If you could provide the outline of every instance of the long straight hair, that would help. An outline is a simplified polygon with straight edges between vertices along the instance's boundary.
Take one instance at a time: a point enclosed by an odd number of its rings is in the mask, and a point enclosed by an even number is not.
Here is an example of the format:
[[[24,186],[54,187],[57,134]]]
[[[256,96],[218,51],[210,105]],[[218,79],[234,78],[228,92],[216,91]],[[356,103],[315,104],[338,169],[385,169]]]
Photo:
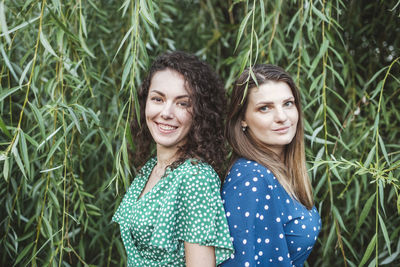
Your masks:
[[[303,120],[301,105],[300,93],[290,75],[280,67],[268,64],[260,64],[251,68],[254,76],[249,78],[250,73],[250,69],[246,69],[236,81],[233,89],[229,106],[227,120],[225,130],[225,136],[234,151],[231,158],[231,166],[238,157],[243,157],[257,162],[269,168],[290,196],[296,199],[310,210],[314,204],[311,185],[305,163]],[[243,131],[241,125],[245,113],[248,105],[248,97],[251,90],[269,81],[284,82],[290,87],[295,99],[295,103],[299,116],[295,135],[293,139],[284,149],[284,162],[266,145],[253,136],[250,131]],[[256,82],[253,79],[255,76]]]

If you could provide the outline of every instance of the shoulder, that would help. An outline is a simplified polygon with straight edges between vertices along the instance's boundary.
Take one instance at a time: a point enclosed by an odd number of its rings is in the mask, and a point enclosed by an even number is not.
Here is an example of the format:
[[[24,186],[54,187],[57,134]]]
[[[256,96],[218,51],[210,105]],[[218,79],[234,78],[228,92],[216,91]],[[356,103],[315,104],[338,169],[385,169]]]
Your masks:
[[[215,171],[208,163],[201,161],[197,159],[190,158],[181,164],[176,170],[177,174],[182,177],[184,183],[187,182],[197,181],[201,181],[215,183],[219,183],[220,180],[217,173]]]
[[[179,171],[180,172],[185,174],[189,173],[192,175],[198,175],[205,174],[215,176],[216,174],[215,170],[208,163],[201,161],[197,159],[189,158],[178,167]]]
[[[232,182],[237,183],[238,181],[245,182],[249,180],[259,180],[260,182],[271,183],[276,179],[273,173],[265,166],[255,161],[244,158],[240,158],[235,161],[228,173],[226,180],[226,183]]]

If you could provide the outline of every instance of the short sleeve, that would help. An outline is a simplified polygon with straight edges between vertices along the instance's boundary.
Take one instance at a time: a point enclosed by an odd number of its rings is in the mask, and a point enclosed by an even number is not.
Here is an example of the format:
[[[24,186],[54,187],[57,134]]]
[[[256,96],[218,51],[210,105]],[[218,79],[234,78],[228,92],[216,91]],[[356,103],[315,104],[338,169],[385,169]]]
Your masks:
[[[222,264],[223,267],[238,266],[292,266],[292,264],[285,234],[281,220],[280,203],[281,202],[271,181],[275,178],[271,172],[254,161],[242,161],[236,163],[232,168],[224,184],[222,191],[222,196],[235,251],[234,256],[230,259]]]
[[[179,240],[202,245],[215,247],[216,261],[218,264],[227,259],[233,252],[233,247],[230,239],[229,230],[226,219],[220,194],[220,181],[218,176],[212,168],[208,165],[201,163],[194,164],[188,163],[186,168],[182,174],[182,182],[178,192],[176,207],[177,216],[176,217],[176,238]]]

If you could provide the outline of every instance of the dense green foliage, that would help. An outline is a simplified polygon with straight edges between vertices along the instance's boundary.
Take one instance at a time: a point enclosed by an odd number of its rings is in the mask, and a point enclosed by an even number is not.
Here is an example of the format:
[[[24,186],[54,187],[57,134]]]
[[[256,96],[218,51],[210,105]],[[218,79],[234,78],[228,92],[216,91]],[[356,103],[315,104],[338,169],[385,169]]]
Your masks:
[[[128,151],[135,148],[127,126],[135,108],[136,89],[151,60],[163,51],[179,49],[194,53],[214,66],[223,79],[228,93],[234,80],[243,68],[258,63],[274,63],[286,68],[293,76],[302,92],[305,117],[306,150],[317,206],[323,219],[323,228],[308,262],[310,266],[373,266],[386,264],[397,267],[400,263],[400,182],[400,79],[400,1],[299,0],[295,1],[173,0],[154,1],[144,0],[119,1],[105,0],[70,1],[48,0],[2,0],[0,4],[1,53],[0,88],[0,222],[1,266],[81,266],[85,265],[114,266],[125,264],[125,254],[117,225],[109,222],[135,171],[129,163]]]

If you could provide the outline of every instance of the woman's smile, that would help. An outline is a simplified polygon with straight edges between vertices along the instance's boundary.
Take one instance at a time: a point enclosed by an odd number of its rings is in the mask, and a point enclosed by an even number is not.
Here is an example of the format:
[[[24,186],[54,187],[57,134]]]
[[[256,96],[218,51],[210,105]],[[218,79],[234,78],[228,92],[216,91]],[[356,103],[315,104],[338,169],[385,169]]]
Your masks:
[[[189,94],[185,87],[184,77],[177,72],[169,69],[156,72],[152,77],[145,109],[146,123],[153,138],[156,143],[158,148],[163,148],[177,150],[179,146],[185,143],[192,124],[192,109]]]

